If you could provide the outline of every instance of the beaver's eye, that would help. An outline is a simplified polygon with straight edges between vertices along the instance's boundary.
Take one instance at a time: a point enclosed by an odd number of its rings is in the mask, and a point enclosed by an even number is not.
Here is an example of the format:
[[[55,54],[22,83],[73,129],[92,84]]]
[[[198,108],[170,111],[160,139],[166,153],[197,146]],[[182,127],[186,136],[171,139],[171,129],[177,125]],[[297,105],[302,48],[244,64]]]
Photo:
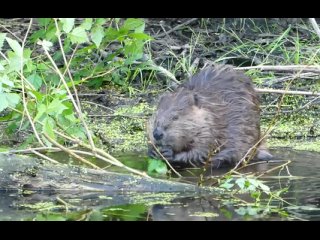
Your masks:
[[[173,121],[178,120],[178,116],[173,116],[172,119]]]

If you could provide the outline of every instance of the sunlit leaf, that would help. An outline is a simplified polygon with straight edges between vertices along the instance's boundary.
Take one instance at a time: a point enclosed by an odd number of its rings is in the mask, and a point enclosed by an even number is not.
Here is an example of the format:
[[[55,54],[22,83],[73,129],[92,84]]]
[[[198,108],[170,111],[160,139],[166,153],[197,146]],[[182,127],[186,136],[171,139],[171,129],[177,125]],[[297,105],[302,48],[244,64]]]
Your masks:
[[[0,77],[0,82],[7,85],[11,87],[14,87],[14,85],[13,81],[10,80],[7,75],[4,75]]]
[[[80,25],[86,30],[90,30],[92,26],[92,18],[86,18],[82,24]]]
[[[0,94],[0,112],[7,108],[9,104],[8,103],[6,96],[4,94]]]
[[[91,34],[91,38],[93,42],[94,42],[97,47],[98,49],[104,36],[104,31],[103,27],[99,26],[95,26],[92,30]]]
[[[49,114],[55,114],[53,115],[59,114],[63,112],[63,110],[67,109],[67,107],[60,101],[62,100],[60,100],[56,98],[57,99],[55,99],[48,105],[46,113],[47,112]]]
[[[166,174],[167,170],[168,171],[166,163],[160,160],[154,159],[149,159],[148,162],[148,173],[153,173],[153,172],[161,174]]]
[[[11,107],[15,107],[20,101],[20,95],[15,93],[6,93],[6,96],[8,104]]]
[[[47,26],[50,22],[52,19],[53,18],[38,18],[39,25],[42,26]]]
[[[17,56],[21,57],[23,52],[22,53],[22,48],[20,44],[18,43],[19,42],[8,37],[5,37],[5,38],[7,41],[12,50],[16,53]]]
[[[72,29],[73,28],[75,19],[73,18],[60,18],[60,22],[61,20],[63,30],[67,33],[69,33]]]
[[[34,73],[35,74],[30,75],[27,79],[33,86],[36,89],[34,90],[38,90],[42,85],[42,80],[40,76],[38,74]]]
[[[122,27],[122,28],[130,30],[134,30],[137,33],[142,33],[144,31],[145,25],[144,21],[140,19],[128,18],[124,23]]]
[[[84,28],[80,26],[75,28],[74,28],[70,34],[69,32],[70,39],[73,44],[76,43],[80,44],[83,43],[84,43],[89,41],[88,38],[87,34]]]
[[[132,33],[128,34],[128,36],[139,40],[152,40],[153,38],[147,34],[143,33]]]

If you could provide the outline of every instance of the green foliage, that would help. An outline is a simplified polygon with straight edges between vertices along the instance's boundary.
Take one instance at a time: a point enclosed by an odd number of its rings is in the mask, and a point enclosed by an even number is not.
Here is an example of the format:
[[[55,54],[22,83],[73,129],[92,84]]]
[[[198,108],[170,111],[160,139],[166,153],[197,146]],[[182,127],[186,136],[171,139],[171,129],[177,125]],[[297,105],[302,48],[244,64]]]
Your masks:
[[[157,159],[153,159],[149,158],[148,161],[148,174],[150,174],[157,173],[162,175],[166,174],[168,170],[167,167],[166,163],[162,161]]]
[[[0,121],[11,121],[7,128],[7,133],[13,133],[18,129],[29,129],[31,124],[25,111],[28,111],[35,129],[39,133],[45,133],[53,139],[63,142],[55,131],[59,131],[72,137],[86,140],[87,136],[72,103],[61,78],[63,76],[68,88],[72,89],[72,85],[78,86],[84,84],[93,87],[99,87],[106,83],[110,83],[122,86],[126,90],[130,89],[131,77],[137,77],[131,72],[142,71],[141,65],[134,62],[142,57],[145,43],[151,40],[150,36],[144,33],[145,24],[143,20],[137,19],[128,19],[124,21],[120,19],[88,18],[81,20],[70,18],[60,18],[56,19],[46,18],[38,18],[39,30],[32,32],[23,45],[16,40],[8,37],[6,33],[0,33],[0,51],[7,58],[0,60],[0,111],[7,110],[5,115],[1,116]],[[72,82],[67,73],[67,64],[70,70],[74,73]],[[47,57],[46,52],[52,57],[54,63]],[[48,141],[41,137],[45,144],[50,145]],[[10,49],[3,49],[6,42]],[[23,104],[22,91],[24,92],[25,101]],[[64,61],[63,55],[66,55],[67,63]],[[61,75],[56,71],[58,66]],[[62,43],[63,50],[59,48]]]

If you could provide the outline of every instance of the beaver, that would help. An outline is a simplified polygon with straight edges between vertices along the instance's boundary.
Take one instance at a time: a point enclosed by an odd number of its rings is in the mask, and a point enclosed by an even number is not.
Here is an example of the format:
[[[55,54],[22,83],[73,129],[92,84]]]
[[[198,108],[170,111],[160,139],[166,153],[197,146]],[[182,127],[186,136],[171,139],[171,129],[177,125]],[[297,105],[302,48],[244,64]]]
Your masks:
[[[231,65],[215,65],[204,69],[179,86],[174,92],[165,93],[160,99],[156,111],[149,120],[148,125],[149,146],[148,151],[148,155],[153,158],[160,157],[154,146],[160,151],[161,155],[165,157],[171,164],[183,167],[190,166],[203,166],[208,160],[213,168],[218,168],[225,165],[232,166],[236,165],[242,158],[262,160],[268,160],[273,157],[268,151],[263,141],[261,141],[259,100],[251,79],[242,72],[235,70]]]

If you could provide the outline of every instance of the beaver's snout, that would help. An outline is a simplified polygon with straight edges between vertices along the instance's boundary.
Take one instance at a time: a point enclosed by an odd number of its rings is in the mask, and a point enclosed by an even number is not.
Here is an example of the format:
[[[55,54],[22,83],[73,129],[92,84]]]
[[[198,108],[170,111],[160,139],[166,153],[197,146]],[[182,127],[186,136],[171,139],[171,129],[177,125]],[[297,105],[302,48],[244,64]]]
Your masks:
[[[162,139],[164,134],[163,135],[163,131],[158,127],[156,127],[153,132],[153,135],[154,139],[158,141]]]

